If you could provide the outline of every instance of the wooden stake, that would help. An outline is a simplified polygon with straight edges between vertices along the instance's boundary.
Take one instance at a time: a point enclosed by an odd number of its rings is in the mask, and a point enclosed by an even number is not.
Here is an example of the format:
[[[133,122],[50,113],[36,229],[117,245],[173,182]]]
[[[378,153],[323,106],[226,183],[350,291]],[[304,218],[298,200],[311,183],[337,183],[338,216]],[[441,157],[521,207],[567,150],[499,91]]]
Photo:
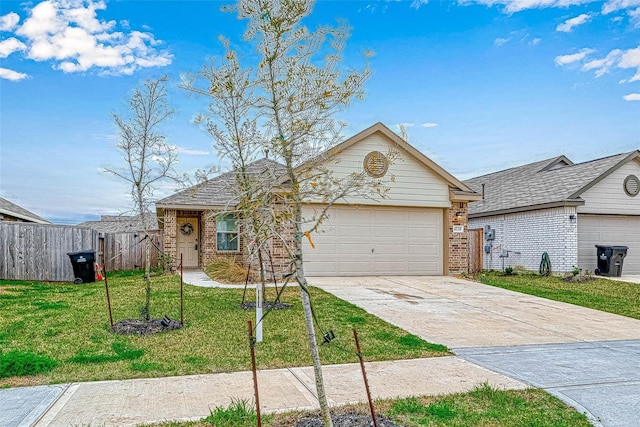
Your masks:
[[[183,261],[183,255],[181,252],[180,259],[181,259],[180,266],[180,312],[181,324],[183,328],[184,326],[184,302],[183,281],[183,269],[182,265]]]
[[[111,328],[113,331],[114,321],[113,323],[112,309],[110,300],[110,296],[108,287],[107,270],[103,263],[103,268],[105,287],[108,306],[108,310],[109,314]]]
[[[364,363],[362,355],[359,341],[356,329],[353,329],[357,352],[357,355],[359,359],[364,381],[369,405],[374,427],[378,427],[378,425],[376,417],[375,410],[371,396],[368,381],[366,374]]]
[[[253,336],[253,332],[252,323],[249,319],[248,324],[249,337],[251,357],[253,376],[254,387],[256,406],[257,422],[257,426],[261,427],[261,418],[259,398],[258,388],[257,373],[256,367],[255,348],[255,340]]]

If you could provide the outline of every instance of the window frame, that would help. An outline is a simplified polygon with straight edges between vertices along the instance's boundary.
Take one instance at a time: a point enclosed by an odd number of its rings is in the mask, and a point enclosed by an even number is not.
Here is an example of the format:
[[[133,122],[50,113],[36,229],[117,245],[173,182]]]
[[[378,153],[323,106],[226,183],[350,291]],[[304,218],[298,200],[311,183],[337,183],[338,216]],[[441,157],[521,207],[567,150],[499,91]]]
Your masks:
[[[237,215],[233,213],[220,213],[216,215],[216,252],[232,253],[236,253],[240,251],[239,230],[239,220]],[[225,219],[229,217],[232,217],[235,221],[235,230],[220,230],[218,225],[222,222],[226,223]],[[223,241],[227,242],[227,245],[233,242],[235,237],[235,249],[220,249],[220,243],[221,241],[220,236],[222,233],[228,237]],[[220,219],[224,219],[221,221]]]

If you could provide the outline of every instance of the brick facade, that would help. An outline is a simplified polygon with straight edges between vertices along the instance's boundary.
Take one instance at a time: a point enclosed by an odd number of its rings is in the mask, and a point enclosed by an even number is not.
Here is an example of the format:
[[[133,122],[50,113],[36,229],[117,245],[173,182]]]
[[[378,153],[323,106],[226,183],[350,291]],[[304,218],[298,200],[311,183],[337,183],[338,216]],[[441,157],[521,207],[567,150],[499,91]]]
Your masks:
[[[163,232],[163,248],[165,256],[172,260],[171,265],[176,266],[180,263],[175,261],[177,258],[177,211],[174,209],[165,209],[163,217],[158,219],[163,222],[164,231]]]
[[[164,215],[164,250],[173,260],[177,259],[177,217],[197,217],[199,221],[199,256],[200,266],[204,267],[219,256],[232,257],[246,265],[249,261],[244,253],[245,244],[240,234],[240,252],[217,252],[216,247],[216,211],[211,210],[201,211],[177,211],[173,209],[166,209]],[[468,204],[464,202],[453,202],[451,208],[445,210],[446,219],[444,229],[447,246],[445,264],[445,270],[450,274],[468,272],[468,247],[467,220]],[[271,260],[265,259],[268,279],[272,279],[271,268],[271,263],[273,263],[275,278],[281,279],[283,275],[290,271],[290,258],[286,247],[293,248],[293,228],[289,220],[281,218],[279,222],[281,226],[278,238],[272,239],[270,243],[263,247],[271,254]],[[258,272],[257,260],[252,260],[252,271]],[[462,226],[464,231],[460,233],[454,231],[454,226]],[[283,210],[285,206],[281,205],[275,209]],[[180,264],[178,260],[174,265]],[[282,215],[286,218],[287,214]]]
[[[490,246],[490,252],[484,254],[483,268],[487,269],[502,270],[503,266],[520,267],[533,271],[538,271],[543,252],[548,252],[553,272],[570,272],[574,266],[578,265],[577,254],[578,235],[577,230],[576,207],[561,207],[533,211],[479,218],[469,220],[469,228],[483,228],[488,225],[495,230],[495,240],[491,241],[485,240],[484,244]]]
[[[448,255],[448,259],[444,261],[448,264],[448,274],[464,273],[468,272],[468,222],[467,220],[468,206],[467,202],[453,202],[451,208],[446,210],[446,226],[445,233],[447,233]],[[454,232],[454,226],[463,226],[463,232]]]

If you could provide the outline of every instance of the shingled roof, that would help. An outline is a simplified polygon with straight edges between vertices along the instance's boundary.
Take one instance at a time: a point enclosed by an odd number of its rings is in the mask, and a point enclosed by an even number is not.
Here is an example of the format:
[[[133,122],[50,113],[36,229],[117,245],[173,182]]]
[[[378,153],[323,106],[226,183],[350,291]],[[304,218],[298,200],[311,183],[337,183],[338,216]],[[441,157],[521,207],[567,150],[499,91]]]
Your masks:
[[[88,221],[78,224],[78,226],[91,228],[100,232],[116,233],[142,231],[145,229],[142,223],[141,217],[138,215],[133,216],[121,215],[117,216],[109,215],[102,215],[100,221]],[[147,226],[148,230],[158,230],[158,221],[155,213],[148,213],[146,219]]]
[[[167,197],[156,202],[156,207],[167,209],[178,207],[182,209],[187,209],[190,207],[194,209],[225,208],[229,206],[235,206],[238,202],[234,188],[235,182],[235,174],[231,171],[222,174],[216,177]],[[286,172],[285,166],[275,161],[264,158],[247,165],[247,173],[254,175],[261,176],[268,173],[275,178],[279,177]]]
[[[33,222],[43,224],[50,224],[50,222],[31,212],[5,199],[0,197],[0,216],[5,215],[17,218],[21,220],[29,222]]]
[[[566,156],[560,156],[470,179],[463,182],[482,195],[484,183],[484,198],[469,205],[469,218],[559,206],[575,206],[584,204],[581,194],[601,179],[632,159],[640,159],[640,151],[632,151],[574,165]]]

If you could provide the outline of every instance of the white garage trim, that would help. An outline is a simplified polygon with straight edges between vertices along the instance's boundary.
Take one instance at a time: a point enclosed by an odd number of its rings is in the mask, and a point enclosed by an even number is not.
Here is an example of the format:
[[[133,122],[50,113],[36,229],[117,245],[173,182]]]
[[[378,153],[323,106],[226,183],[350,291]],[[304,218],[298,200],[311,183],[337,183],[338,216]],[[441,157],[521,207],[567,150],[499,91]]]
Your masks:
[[[303,238],[303,251],[305,271],[308,276],[357,276],[380,275],[442,275],[444,266],[443,209],[437,208],[419,208],[364,206],[333,206],[329,212],[329,218],[321,225],[321,232],[312,234],[315,249]],[[309,205],[303,210],[306,219],[313,217],[313,206]]]
[[[593,273],[597,265],[595,245],[620,245],[629,247],[628,254],[623,263],[623,274],[640,274],[640,216],[614,215],[598,215],[578,214],[578,261],[581,268],[586,268]]]

